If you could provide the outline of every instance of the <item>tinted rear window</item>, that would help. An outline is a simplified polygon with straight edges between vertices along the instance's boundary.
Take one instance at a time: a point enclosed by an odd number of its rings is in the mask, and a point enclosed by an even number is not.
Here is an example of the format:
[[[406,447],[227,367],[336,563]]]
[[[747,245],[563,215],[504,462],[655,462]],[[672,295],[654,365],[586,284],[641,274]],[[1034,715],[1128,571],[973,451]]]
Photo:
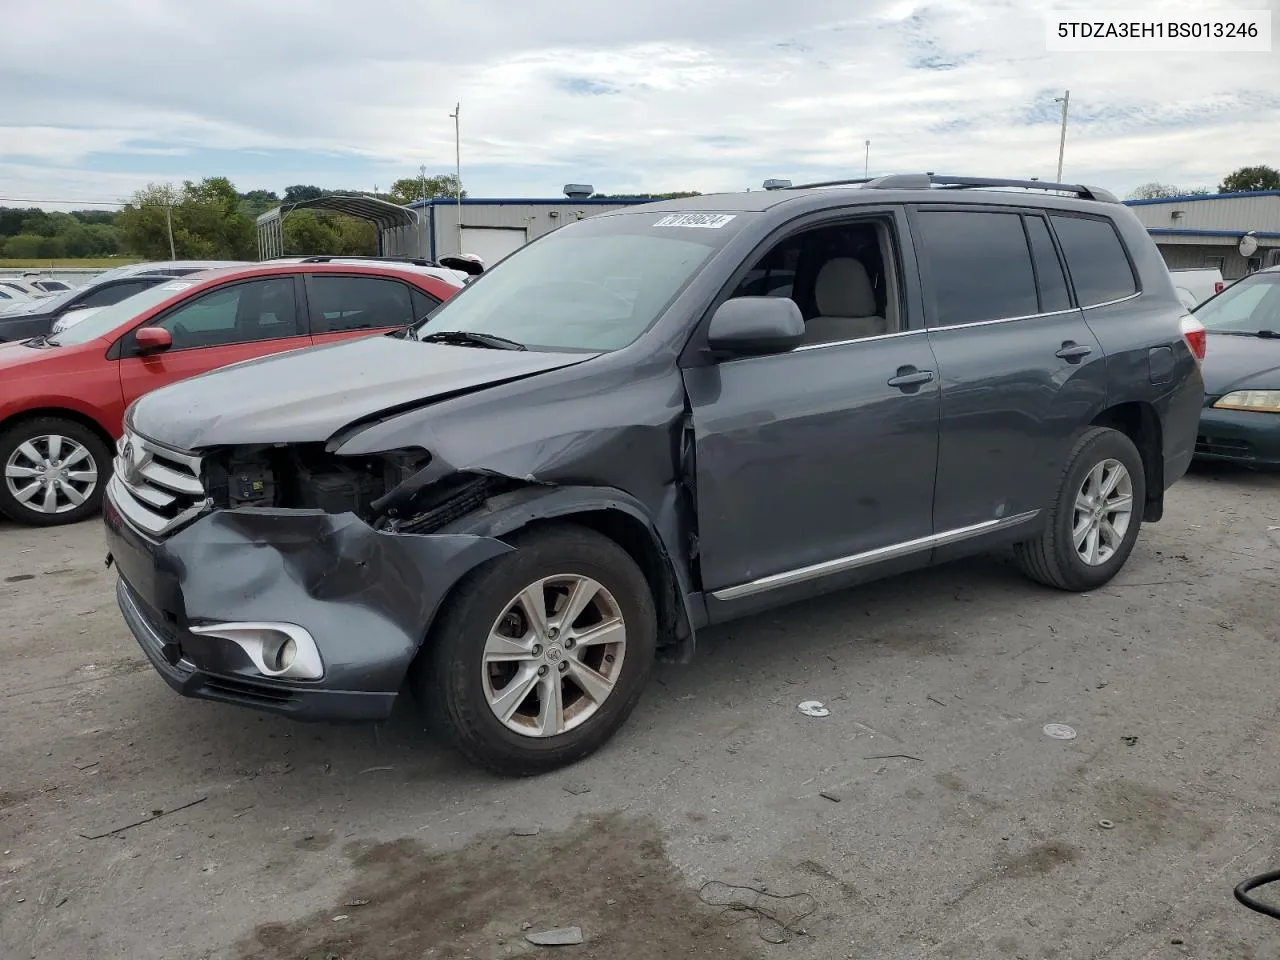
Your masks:
[[[1040,311],[1030,255],[1021,217],[1015,213],[951,211],[925,211],[918,215],[923,251],[935,305],[935,327],[1034,315]]]
[[[1054,215],[1051,219],[1066,260],[1079,305],[1085,307],[1121,299],[1137,292],[1137,284],[1129,261],[1119,236],[1110,220],[1084,217]]]
[[[1033,254],[1040,289],[1042,313],[1069,309],[1070,303],[1067,282],[1057,253],[1054,247],[1046,222],[1039,216],[1027,216],[1025,222]]]

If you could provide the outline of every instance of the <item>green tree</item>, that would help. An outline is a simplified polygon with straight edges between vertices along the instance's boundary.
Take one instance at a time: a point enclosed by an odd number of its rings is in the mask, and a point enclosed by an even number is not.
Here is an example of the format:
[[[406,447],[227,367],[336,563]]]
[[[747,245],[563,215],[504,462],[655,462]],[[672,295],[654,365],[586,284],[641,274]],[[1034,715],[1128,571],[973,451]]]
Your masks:
[[[368,221],[353,217],[339,215],[332,218],[334,229],[338,239],[338,253],[347,256],[371,256],[377,254],[377,231],[375,225]]]
[[[167,259],[169,255],[169,230],[165,210],[171,210],[174,253],[181,259],[251,259],[256,253],[256,233],[253,220],[240,211],[240,196],[226,177],[210,177],[198,182],[186,181],[180,192],[170,185],[150,185],[137,193],[120,214],[118,220],[122,243],[130,251],[150,259]]]
[[[1225,177],[1219,187],[1218,193],[1247,192],[1270,190],[1280,190],[1280,170],[1266,165],[1240,167]]]
[[[5,241],[3,249],[5,257],[15,259],[35,259],[42,256],[41,248],[48,238],[43,237],[37,234],[19,234],[10,237]]]
[[[295,185],[284,188],[283,202],[287,204],[299,202],[305,200],[317,199],[325,194],[325,191],[318,187],[311,185]]]
[[[283,220],[282,228],[284,253],[291,255],[334,255],[340,252],[340,238],[327,222],[323,220],[312,211],[304,209],[288,213]]]
[[[403,205],[422,200],[424,193],[428,199],[439,197],[457,197],[459,182],[456,174],[440,174],[424,177],[408,177],[397,180],[390,186],[389,197],[392,201]],[[467,194],[464,188],[461,195],[466,198]]]

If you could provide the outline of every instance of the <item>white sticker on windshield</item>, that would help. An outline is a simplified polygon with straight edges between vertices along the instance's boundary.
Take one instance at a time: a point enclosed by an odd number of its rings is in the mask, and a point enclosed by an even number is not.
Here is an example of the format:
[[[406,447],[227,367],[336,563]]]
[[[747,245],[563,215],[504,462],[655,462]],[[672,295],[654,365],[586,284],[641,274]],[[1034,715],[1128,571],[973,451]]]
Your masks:
[[[724,226],[737,215],[702,213],[682,213],[680,214],[669,214],[659,219],[653,226],[660,227],[681,227],[718,229]]]
[[[163,286],[162,290],[173,290],[177,291],[184,290],[194,285],[192,282],[173,282]]]

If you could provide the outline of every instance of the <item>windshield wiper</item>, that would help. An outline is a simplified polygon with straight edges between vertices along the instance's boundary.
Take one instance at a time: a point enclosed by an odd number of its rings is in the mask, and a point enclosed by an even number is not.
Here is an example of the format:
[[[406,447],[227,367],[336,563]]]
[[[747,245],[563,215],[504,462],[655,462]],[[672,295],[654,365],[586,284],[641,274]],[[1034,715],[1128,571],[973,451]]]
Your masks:
[[[513,340],[492,334],[467,331],[437,331],[418,338],[420,342],[435,342],[462,345],[478,346],[492,349],[515,350],[527,350],[525,345]]]

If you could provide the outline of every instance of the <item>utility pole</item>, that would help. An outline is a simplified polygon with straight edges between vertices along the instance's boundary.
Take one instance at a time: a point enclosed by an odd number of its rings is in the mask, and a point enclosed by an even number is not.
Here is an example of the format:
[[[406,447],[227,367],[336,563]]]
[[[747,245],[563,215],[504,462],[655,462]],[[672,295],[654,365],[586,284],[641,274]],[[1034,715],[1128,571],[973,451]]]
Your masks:
[[[868,177],[869,165],[869,153],[871,142],[870,138],[865,141],[864,177],[864,178]]]
[[[1060,141],[1057,170],[1056,182],[1061,183],[1062,179],[1063,160],[1068,117],[1069,93],[1068,89],[1061,98],[1055,98],[1054,102],[1060,102],[1062,105],[1061,118]]]
[[[427,197],[425,171],[425,165],[420,165],[421,190],[422,206],[418,212],[418,217],[420,240],[420,254],[423,259],[427,259],[428,255],[426,244],[425,225],[425,221],[427,210]]]
[[[172,204],[167,202],[165,206],[166,214],[166,222],[171,261],[176,261],[176,254],[173,234],[172,221]]]
[[[455,106],[455,110],[450,116],[455,122],[455,147],[456,207],[457,231],[458,239],[458,254],[463,255],[462,216],[462,190],[460,156],[460,101]]]

